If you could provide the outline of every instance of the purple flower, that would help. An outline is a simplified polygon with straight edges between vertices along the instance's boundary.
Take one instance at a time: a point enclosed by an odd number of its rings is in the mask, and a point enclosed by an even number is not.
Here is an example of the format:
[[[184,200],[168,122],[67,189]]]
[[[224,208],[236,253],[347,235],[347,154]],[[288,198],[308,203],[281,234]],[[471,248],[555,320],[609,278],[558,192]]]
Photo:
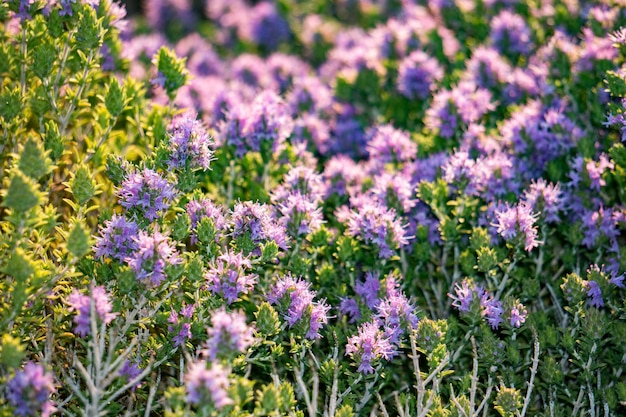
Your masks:
[[[324,113],[330,110],[333,103],[333,97],[332,92],[328,85],[317,77],[313,76],[302,76],[294,79],[292,88],[288,91],[286,99],[294,115],[299,113],[306,112],[313,114],[318,113]]]
[[[440,90],[434,97],[431,106],[426,112],[424,120],[425,125],[430,129],[438,132],[439,136],[443,138],[452,138],[463,122],[466,125],[477,122],[487,113],[495,108],[491,94],[487,89],[477,87],[472,81],[462,81],[459,85],[451,90]]]
[[[75,327],[74,331],[78,336],[83,337],[91,334],[91,312],[95,311],[97,319],[108,325],[119,313],[112,313],[112,306],[109,295],[106,291],[103,286],[95,286],[91,288],[90,295],[83,295],[75,288],[68,297],[69,311],[76,311],[76,315],[74,318]]]
[[[18,11],[16,15],[20,20],[22,23],[26,20],[32,20],[32,16],[30,13],[30,9],[32,4],[34,4],[35,0],[20,0],[19,6],[18,7]]]
[[[209,169],[210,163],[213,157],[213,149],[214,144],[212,139],[206,131],[201,122],[190,114],[185,114],[173,120],[171,125],[169,135],[169,144],[171,152],[169,164],[171,168],[183,168],[187,166],[193,169]]]
[[[284,177],[283,183],[272,192],[272,201],[275,203],[281,203],[290,195],[296,193],[303,196],[307,196],[310,201],[315,202],[320,202],[326,194],[326,188],[321,175],[316,172],[312,167],[300,165],[291,168]]]
[[[135,222],[128,220],[125,217],[114,214],[110,220],[105,221],[104,227],[100,226],[100,237],[96,237],[96,243],[94,247],[94,256],[97,258],[103,258],[107,257],[123,262],[131,253],[137,249],[136,241],[132,238],[137,235],[139,228]]]
[[[559,222],[559,212],[564,209],[564,202],[559,184],[548,183],[542,178],[531,183],[529,189],[524,194],[524,200],[535,210],[537,210],[543,214],[546,222]]]
[[[365,197],[360,199],[353,199],[353,209],[344,213],[340,212],[337,213],[339,220],[347,225],[347,231],[348,235],[362,239],[364,243],[373,245],[379,250],[379,258],[384,259],[390,258],[396,250],[409,243],[406,234],[405,227],[397,216],[395,210],[386,208],[381,204]]]
[[[496,16],[492,19],[491,24],[490,39],[494,46],[503,54],[511,53],[516,54],[528,54],[532,46],[531,31],[522,17],[507,10],[503,10]]]
[[[397,88],[401,94],[410,99],[416,99],[423,100],[429,97],[431,93],[435,88],[434,84],[442,79],[444,74],[442,69],[435,58],[431,57],[423,51],[417,50],[406,57],[400,62],[398,71]]]
[[[216,408],[220,409],[228,405],[234,404],[234,401],[228,397],[229,377],[229,370],[218,363],[211,363],[210,368],[206,360],[200,360],[191,364],[185,374],[185,387],[187,394],[187,401],[193,404],[205,404],[208,402],[212,403]]]
[[[527,315],[527,311],[525,307],[519,302],[516,306],[511,309],[510,314],[510,322],[511,326],[518,328],[525,322]]]
[[[206,348],[202,352],[209,359],[214,360],[219,356],[223,355],[228,356],[234,353],[244,353],[254,342],[254,328],[247,325],[245,313],[238,311],[228,312],[222,309],[213,312],[211,316],[211,327],[207,327],[208,337]]]
[[[480,303],[483,309],[481,313],[483,317],[486,317],[488,324],[495,330],[501,324],[503,320],[501,317],[504,311],[502,304],[498,299],[492,298],[486,293],[481,297]]]
[[[191,338],[192,337],[191,328],[191,324],[189,323],[183,323],[178,333],[173,337],[172,341],[174,342],[174,346],[176,347],[182,345],[186,340]]]
[[[341,315],[348,317],[348,323],[354,323],[361,318],[361,315],[357,301],[353,298],[348,297],[342,298],[339,307],[339,311]]]
[[[231,213],[232,235],[235,238],[246,235],[257,245],[264,244],[273,241],[282,249],[287,249],[287,239],[284,227],[272,217],[271,206],[246,201],[235,205]],[[257,247],[252,253],[260,255],[260,247]]]
[[[297,192],[287,196],[282,202],[278,203],[278,209],[282,216],[281,222],[291,237],[305,236],[319,229],[323,222],[323,218],[321,209],[318,203],[310,200],[309,196],[305,196]]]
[[[288,39],[290,32],[289,26],[287,22],[278,12],[274,3],[265,1],[261,1],[244,14],[245,18],[238,27],[238,32],[242,39],[252,42],[268,49],[274,49],[281,43]]]
[[[267,299],[271,304],[279,306],[288,325],[292,327],[298,323],[305,323],[306,327],[306,332],[305,337],[312,340],[322,337],[319,333],[323,324],[326,324],[328,319],[327,314],[330,308],[324,301],[313,301],[317,293],[309,288],[311,284],[300,278],[294,278],[288,274],[276,282],[270,289],[267,295]]]
[[[474,298],[474,290],[473,283],[469,280],[465,279],[459,284],[457,281],[454,286],[454,294],[448,293],[448,296],[453,299],[452,306],[456,308],[461,312],[469,313],[471,304]]]
[[[380,299],[379,292],[381,287],[380,285],[379,272],[374,272],[368,271],[365,275],[365,281],[361,282],[357,282],[355,286],[355,290],[356,294],[360,297],[368,308],[372,310],[380,303]]]
[[[372,363],[381,359],[390,360],[398,354],[396,348],[384,333],[380,331],[378,324],[375,322],[367,322],[359,327],[357,335],[350,337],[346,346],[346,354],[359,363],[357,371],[366,374],[375,372]]]
[[[512,71],[511,67],[495,49],[489,47],[479,46],[473,50],[471,59],[466,62],[466,71],[464,78],[472,81],[478,86],[482,88],[493,88],[504,82]]]
[[[123,378],[128,382],[132,381],[136,378],[142,373],[142,369],[139,366],[139,362],[133,361],[127,359],[122,366],[119,371],[119,376]],[[133,386],[130,390],[133,392],[142,385],[138,382],[137,385]]]
[[[168,209],[175,194],[174,186],[159,174],[151,169],[145,169],[141,172],[130,172],[122,183],[117,195],[121,200],[120,204],[127,209],[134,209],[143,214],[146,219],[152,221],[158,218],[159,213]]]
[[[214,265],[205,273],[204,277],[207,281],[208,289],[215,294],[219,294],[230,304],[235,301],[243,294],[247,294],[253,289],[257,279],[256,274],[247,274],[245,269],[251,269],[252,265],[249,259],[240,253],[235,253],[228,251],[218,257]]]
[[[388,291],[388,296],[379,303],[376,308],[378,313],[376,317],[379,323],[383,328],[386,335],[391,343],[399,346],[401,337],[404,333],[405,328],[411,331],[417,329],[418,322],[418,318],[415,312],[415,308],[403,292],[394,292],[398,289],[394,288],[393,292]]]
[[[606,154],[601,154],[598,162],[592,161],[587,162],[585,166],[589,176],[591,183],[592,188],[600,192],[601,187],[606,186],[606,181],[602,178],[602,174],[608,169],[613,169],[614,165],[609,159]]]
[[[369,140],[367,146],[367,150],[371,159],[376,161],[383,165],[387,163],[401,163],[410,161],[417,158],[417,145],[410,137],[408,133],[397,129],[390,125],[379,125],[374,127],[368,132]]]
[[[128,257],[126,261],[135,273],[136,279],[142,282],[148,286],[158,286],[165,278],[165,268],[170,265],[176,265],[182,262],[177,252],[173,243],[168,236],[156,231],[151,234],[144,231],[139,231],[139,234],[134,239],[137,245],[137,250]]]
[[[539,215],[538,213],[533,213],[533,207],[528,202],[523,201],[518,204],[511,207],[507,206],[503,211],[496,210],[495,215],[497,223],[493,224],[497,229],[497,233],[501,235],[506,241],[510,241],[520,236],[524,238],[524,247],[526,251],[530,252],[534,247],[538,247],[542,242],[538,240],[538,231],[535,223]]]
[[[196,19],[194,14],[191,0],[152,0],[144,4],[145,10],[145,15],[148,22],[152,27],[158,31],[164,31],[170,21],[182,22],[183,27],[193,27]]]
[[[599,308],[604,306],[604,302],[602,296],[602,292],[597,282],[592,280],[586,282],[587,290],[587,295],[589,298],[589,304],[594,307]]]
[[[203,199],[201,200],[191,200],[185,207],[190,220],[190,226],[192,231],[191,236],[192,245],[193,244],[197,243],[197,239],[196,230],[201,220],[206,218],[212,221],[215,232],[216,243],[224,233],[224,229],[226,228],[226,220],[221,206],[217,206],[210,199]]]
[[[235,147],[235,154],[239,159],[249,152],[261,152],[264,158],[269,157],[265,153],[270,150],[274,155],[281,150],[285,141],[291,134],[293,130],[293,121],[288,107],[279,95],[270,90],[264,90],[258,94],[250,105],[242,103],[238,106],[230,109],[225,120],[218,128],[221,141],[227,145]]]
[[[54,378],[52,374],[46,372],[42,365],[31,362],[27,362],[23,369],[17,372],[6,384],[6,398],[11,405],[15,407],[14,412],[16,416],[36,416],[49,417],[56,409],[53,402],[50,399],[50,395],[56,391],[54,384]]]

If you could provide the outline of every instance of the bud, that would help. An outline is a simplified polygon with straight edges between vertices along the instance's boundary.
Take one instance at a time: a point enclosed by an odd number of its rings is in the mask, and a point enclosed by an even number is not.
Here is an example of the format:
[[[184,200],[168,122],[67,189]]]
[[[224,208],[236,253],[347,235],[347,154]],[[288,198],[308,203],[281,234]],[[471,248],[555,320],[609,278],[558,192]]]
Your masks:
[[[155,82],[163,87],[169,96],[171,96],[181,87],[187,82],[187,72],[185,68],[185,59],[177,57],[173,51],[163,46],[156,55],[153,61],[159,74]]]
[[[32,69],[35,75],[42,80],[48,78],[51,73],[56,57],[56,50],[52,45],[44,41],[36,46],[33,51],[33,62]]]
[[[348,405],[343,405],[342,407],[337,410],[334,416],[335,417],[354,417],[355,415],[352,406]]]
[[[128,163],[120,157],[109,154],[107,158],[106,165],[106,171],[107,175],[114,185],[120,186],[124,180],[127,172]]]
[[[88,167],[85,165],[80,165],[72,177],[69,183],[69,189],[78,203],[82,206],[84,205],[96,194],[97,188]]]
[[[418,323],[418,327],[416,337],[416,342],[419,349],[426,353],[430,353],[439,345],[445,343],[445,339],[448,326],[446,320],[439,320],[435,321],[427,318],[423,318]]]
[[[12,121],[20,114],[21,110],[21,96],[20,91],[18,86],[12,90],[7,87],[5,87],[0,95],[0,116],[4,118],[6,124]]]
[[[498,389],[498,393],[494,402],[494,407],[502,417],[515,417],[522,406],[522,398],[520,392],[513,388],[501,387]]]
[[[258,397],[256,407],[260,414],[265,415],[269,415],[279,408],[279,395],[277,389],[273,383],[269,383],[257,392]]]
[[[68,252],[77,258],[80,258],[86,254],[91,248],[89,232],[86,229],[81,221],[77,220],[71,227],[71,229],[67,238],[67,248]]]
[[[186,265],[186,269],[185,273],[188,278],[192,281],[198,282],[203,279],[203,266],[202,261],[199,255],[194,252],[190,257]]]
[[[43,203],[45,196],[40,190],[38,184],[30,178],[25,175],[18,169],[13,171],[8,189],[4,198],[3,205],[18,212],[26,212],[35,207]]]
[[[30,135],[25,144],[20,148],[19,155],[19,160],[18,167],[22,172],[34,180],[38,180],[45,175],[49,174],[52,169],[51,162],[41,143],[31,136]]]
[[[53,121],[50,121],[45,124],[45,133],[43,136],[44,148],[51,153],[48,155],[51,157],[52,161],[56,161],[62,157],[65,148],[63,139],[60,134],[57,124]]]
[[[205,244],[208,244],[214,241],[216,236],[216,232],[213,220],[207,217],[203,217],[200,221],[197,226],[196,230],[196,234],[199,241]]]
[[[476,251],[483,247],[489,246],[491,243],[491,238],[486,228],[482,228],[476,227],[478,228],[473,228],[470,238],[470,247]]]
[[[276,310],[267,302],[263,302],[258,308],[255,314],[256,322],[256,326],[260,333],[265,337],[270,337],[277,334],[280,330],[280,323],[279,316]]]
[[[485,246],[478,249],[477,252],[477,267],[480,272],[486,273],[490,271],[495,268],[498,262],[498,258],[496,250]]]
[[[63,17],[59,13],[58,9],[54,8],[51,12],[47,20],[48,32],[52,38],[57,39],[61,37],[66,31],[64,27]]]
[[[586,299],[587,295],[587,291],[586,286],[584,282],[581,277],[574,273],[570,273],[563,279],[563,283],[561,286],[564,296],[570,305],[574,306],[580,303]]]
[[[115,77],[111,77],[110,81],[106,88],[105,96],[104,100],[105,106],[109,113],[115,118],[119,116],[124,109],[125,105],[124,91]]]
[[[288,414],[292,410],[296,403],[293,387],[290,383],[285,381],[280,384],[279,389],[279,399],[282,413]]]
[[[274,261],[278,255],[279,249],[278,245],[274,241],[270,241],[265,244],[261,245],[261,250],[262,254],[261,259],[262,262],[267,262]]]
[[[100,47],[102,35],[102,28],[100,22],[98,22],[95,10],[89,6],[83,8],[82,13],[79,14],[79,18],[78,29],[76,35],[76,44],[79,50],[83,52],[88,52],[96,49]]]
[[[185,213],[179,213],[176,217],[172,225],[172,231],[171,235],[173,239],[181,241],[185,239],[189,235],[190,231],[190,221],[189,216]]]

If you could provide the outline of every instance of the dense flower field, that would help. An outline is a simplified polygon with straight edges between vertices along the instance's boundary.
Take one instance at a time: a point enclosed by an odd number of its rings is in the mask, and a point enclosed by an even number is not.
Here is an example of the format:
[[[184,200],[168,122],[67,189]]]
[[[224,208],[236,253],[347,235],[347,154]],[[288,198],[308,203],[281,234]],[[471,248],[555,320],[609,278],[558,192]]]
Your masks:
[[[144,15],[127,18],[124,6],[113,0],[7,0],[0,7],[0,416],[408,416],[617,416],[626,414],[626,244],[623,233],[626,217],[626,4],[620,0],[258,0],[146,0]]]

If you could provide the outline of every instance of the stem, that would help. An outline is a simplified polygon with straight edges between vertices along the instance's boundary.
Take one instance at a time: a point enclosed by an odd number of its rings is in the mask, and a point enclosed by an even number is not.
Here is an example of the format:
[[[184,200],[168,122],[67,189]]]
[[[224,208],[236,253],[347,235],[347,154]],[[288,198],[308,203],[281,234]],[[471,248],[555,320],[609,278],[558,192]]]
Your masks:
[[[535,327],[532,327],[533,335],[535,341],[534,346],[534,354],[531,371],[531,375],[522,411],[520,415],[521,417],[525,416],[528,407],[530,403],[532,391],[534,386],[534,379],[537,371],[539,359],[539,353],[540,349],[538,337]]]

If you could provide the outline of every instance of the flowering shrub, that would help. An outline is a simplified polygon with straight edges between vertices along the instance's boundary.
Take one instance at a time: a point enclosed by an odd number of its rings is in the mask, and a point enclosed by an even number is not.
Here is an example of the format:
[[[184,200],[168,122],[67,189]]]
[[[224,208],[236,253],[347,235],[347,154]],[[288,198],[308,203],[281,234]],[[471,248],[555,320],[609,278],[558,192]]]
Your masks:
[[[623,415],[626,411],[623,342],[626,338],[624,230],[626,223],[626,18],[618,1],[338,1],[162,0],[145,2],[144,15],[126,17],[125,7],[115,0],[7,0],[0,5],[0,415],[317,416]]]

